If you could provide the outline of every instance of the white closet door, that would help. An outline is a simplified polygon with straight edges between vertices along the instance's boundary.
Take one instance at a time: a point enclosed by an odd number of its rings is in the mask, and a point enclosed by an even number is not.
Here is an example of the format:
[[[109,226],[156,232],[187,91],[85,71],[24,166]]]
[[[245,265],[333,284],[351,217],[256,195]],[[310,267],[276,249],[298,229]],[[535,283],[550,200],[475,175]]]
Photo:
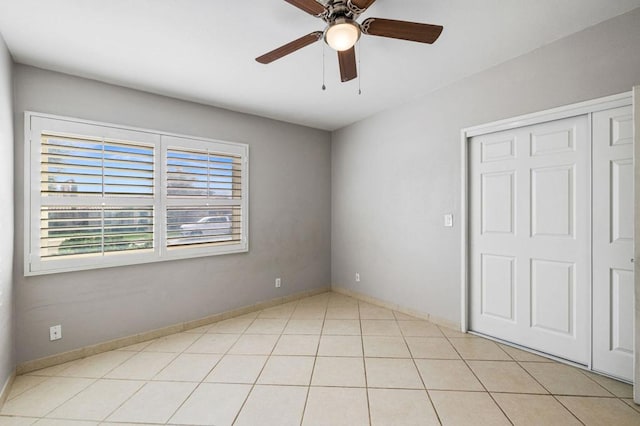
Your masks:
[[[633,216],[633,181],[634,177],[633,154],[633,116],[631,107],[624,107],[593,114],[593,125],[593,369],[627,380],[633,380],[634,269],[632,264],[634,231]]]
[[[587,365],[590,360],[590,303],[591,297],[590,242],[590,142],[587,115],[472,138],[470,145],[470,329],[479,332]]]

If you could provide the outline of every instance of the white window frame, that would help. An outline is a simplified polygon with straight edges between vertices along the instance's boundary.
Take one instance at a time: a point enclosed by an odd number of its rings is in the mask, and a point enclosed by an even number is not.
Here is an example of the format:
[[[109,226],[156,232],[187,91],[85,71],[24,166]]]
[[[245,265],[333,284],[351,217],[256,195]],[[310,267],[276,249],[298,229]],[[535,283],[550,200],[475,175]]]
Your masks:
[[[248,144],[224,141],[119,125],[27,111],[25,115],[24,192],[24,275],[28,276],[148,263],[179,259],[248,252],[249,228],[249,148]],[[139,205],[154,205],[154,250],[141,253],[131,252],[114,253],[109,255],[83,258],[63,258],[44,261],[40,260],[40,209],[43,204],[40,191],[40,159],[42,124],[46,121],[46,130],[52,132],[126,140],[154,146],[154,197],[127,197],[126,201],[114,197],[109,200],[109,206],[139,200]],[[242,209],[241,220],[241,241],[235,244],[186,247],[167,250],[166,237],[167,207],[175,204],[188,205],[193,201],[177,199],[169,200],[167,196],[166,163],[166,149],[171,146],[178,146],[188,148],[207,148],[241,157],[242,166],[241,192],[242,197],[239,201],[221,200],[212,200],[210,206],[236,204]],[[104,205],[102,198],[98,197],[93,202],[96,206]],[[79,204],[90,205],[87,197],[83,197]],[[64,201],[73,204],[75,200],[68,198]]]

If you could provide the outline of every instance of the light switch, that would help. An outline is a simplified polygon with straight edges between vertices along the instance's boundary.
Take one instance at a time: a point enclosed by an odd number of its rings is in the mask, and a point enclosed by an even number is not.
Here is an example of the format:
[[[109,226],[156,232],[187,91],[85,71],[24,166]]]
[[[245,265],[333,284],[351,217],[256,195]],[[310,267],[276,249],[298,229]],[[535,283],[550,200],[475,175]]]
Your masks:
[[[453,227],[453,215],[451,214],[445,214],[444,217],[444,226],[447,227]]]

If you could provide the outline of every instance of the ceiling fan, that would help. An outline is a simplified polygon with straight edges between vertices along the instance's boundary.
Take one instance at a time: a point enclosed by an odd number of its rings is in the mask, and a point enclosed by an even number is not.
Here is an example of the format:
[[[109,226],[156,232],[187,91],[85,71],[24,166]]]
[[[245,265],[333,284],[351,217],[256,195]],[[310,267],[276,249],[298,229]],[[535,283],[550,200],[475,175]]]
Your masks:
[[[265,54],[255,59],[259,63],[268,64],[311,44],[318,41],[322,36],[327,44],[338,52],[341,81],[346,82],[352,80],[357,77],[356,57],[354,46],[362,34],[385,37],[432,44],[437,40],[443,30],[443,26],[378,18],[368,18],[361,23],[357,23],[357,18],[369,8],[376,0],[322,0],[324,5],[315,0],[285,0],[285,1],[314,16],[323,20],[327,25],[324,31],[315,31]]]

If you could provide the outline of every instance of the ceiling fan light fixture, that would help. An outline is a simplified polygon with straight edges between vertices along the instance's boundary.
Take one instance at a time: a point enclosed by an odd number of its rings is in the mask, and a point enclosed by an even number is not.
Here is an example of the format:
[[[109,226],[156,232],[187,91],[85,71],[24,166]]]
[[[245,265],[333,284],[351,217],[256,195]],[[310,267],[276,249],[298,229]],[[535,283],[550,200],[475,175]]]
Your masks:
[[[334,21],[327,29],[325,33],[325,41],[330,47],[337,51],[345,51],[352,48],[360,38],[361,32],[359,25],[352,20],[343,18]]]
[[[257,63],[267,64],[293,53],[323,38],[325,43],[337,51],[341,82],[350,81],[358,77],[356,52],[354,47],[362,34],[430,44],[434,43],[443,31],[443,27],[439,25],[425,24],[414,22],[369,17],[360,24],[356,19],[377,1],[375,0],[285,0],[286,2],[311,15],[322,20],[327,24],[324,30],[310,33],[256,58]]]

